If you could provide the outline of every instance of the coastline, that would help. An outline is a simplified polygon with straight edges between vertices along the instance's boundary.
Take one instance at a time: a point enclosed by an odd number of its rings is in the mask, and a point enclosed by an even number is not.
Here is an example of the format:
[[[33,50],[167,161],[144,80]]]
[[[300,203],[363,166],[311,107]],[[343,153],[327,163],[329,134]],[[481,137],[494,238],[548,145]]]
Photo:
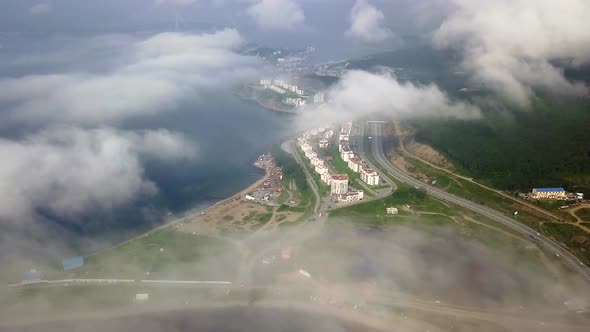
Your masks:
[[[239,197],[259,186],[270,177],[270,170],[266,169],[264,174],[257,180],[238,192],[226,198],[216,202],[202,210],[196,211],[189,210],[182,217],[167,221],[162,224],[143,233],[135,236],[122,242],[95,251],[84,256],[86,258],[94,256],[106,251],[116,249],[131,242],[150,235],[158,231],[165,229],[183,221],[188,218],[191,218],[206,213],[211,210],[218,207]]]
[[[235,95],[242,99],[243,100],[253,102],[257,104],[259,106],[267,110],[281,113],[286,114],[296,114],[300,113],[299,111],[280,108],[269,103],[266,103],[254,97],[243,95],[245,94],[238,92],[240,91],[234,91]]]

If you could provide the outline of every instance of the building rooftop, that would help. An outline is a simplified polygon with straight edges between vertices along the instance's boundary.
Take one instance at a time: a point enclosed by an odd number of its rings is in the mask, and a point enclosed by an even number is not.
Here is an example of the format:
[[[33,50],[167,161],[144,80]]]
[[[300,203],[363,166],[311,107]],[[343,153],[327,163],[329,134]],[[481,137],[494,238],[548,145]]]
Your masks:
[[[373,174],[376,172],[373,169],[369,168],[363,168],[363,171],[368,174]]]
[[[332,174],[332,179],[335,180],[348,180],[348,175],[344,174],[334,174],[333,176]]]
[[[362,163],[362,160],[361,159],[357,157],[354,157],[349,160],[352,162],[358,164]]]
[[[352,191],[348,192],[344,194],[341,195],[343,196],[355,196],[363,194],[363,191]]]
[[[562,188],[533,188],[538,192],[563,192],[566,191]]]
[[[77,257],[73,257],[62,260],[62,264],[65,271],[71,270],[77,268],[78,268],[84,265],[84,258],[81,256],[75,256]]]

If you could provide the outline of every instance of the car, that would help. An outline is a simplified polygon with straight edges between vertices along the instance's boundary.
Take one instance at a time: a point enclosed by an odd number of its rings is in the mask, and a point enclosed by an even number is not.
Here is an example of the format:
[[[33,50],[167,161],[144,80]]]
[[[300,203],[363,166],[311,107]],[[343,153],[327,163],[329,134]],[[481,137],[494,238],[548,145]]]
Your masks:
[[[557,252],[554,254],[558,257],[560,257],[560,256]]]

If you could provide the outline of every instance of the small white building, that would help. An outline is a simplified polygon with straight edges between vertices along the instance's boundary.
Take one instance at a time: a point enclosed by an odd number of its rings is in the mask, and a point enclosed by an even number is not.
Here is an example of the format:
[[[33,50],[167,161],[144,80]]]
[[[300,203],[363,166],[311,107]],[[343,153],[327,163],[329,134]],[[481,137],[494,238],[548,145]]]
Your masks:
[[[359,201],[364,199],[364,192],[362,191],[353,191],[343,194],[339,195],[338,197],[339,201],[346,202],[352,202]]]
[[[308,272],[302,269],[300,269],[299,268],[298,273],[308,278],[311,278],[311,274]]]
[[[399,212],[397,208],[393,207],[390,207],[386,208],[386,213],[390,215],[397,215]]]
[[[329,145],[329,143],[328,139],[327,139],[323,138],[325,139],[320,139],[319,142],[319,148],[322,149],[327,149]]]

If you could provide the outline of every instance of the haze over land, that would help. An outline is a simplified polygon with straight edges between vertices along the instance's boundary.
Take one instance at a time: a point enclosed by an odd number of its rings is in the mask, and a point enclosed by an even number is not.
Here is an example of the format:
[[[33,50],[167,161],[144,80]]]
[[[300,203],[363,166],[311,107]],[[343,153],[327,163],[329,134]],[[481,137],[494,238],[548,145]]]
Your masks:
[[[459,173],[500,190],[527,191],[536,186],[561,186],[590,195],[589,77],[590,59],[590,2],[583,0],[424,0],[115,0],[93,1],[63,0],[3,0],[0,9],[0,263],[13,264],[20,273],[47,261],[53,264],[70,255],[85,255],[132,237],[190,211],[199,213],[202,209],[237,192],[261,176],[261,171],[251,166],[257,157],[304,130],[335,125],[348,121],[384,120],[402,122],[412,129],[412,138],[443,154]],[[337,216],[326,231],[308,240],[297,261],[318,269],[311,274],[346,283],[377,284],[394,292],[406,292],[467,305],[546,308],[576,297],[577,280],[560,283],[563,270],[544,271],[555,263],[511,234],[491,244],[473,234],[477,232],[452,218],[465,217],[436,212],[432,218],[421,216],[420,222],[433,222],[424,229],[366,221],[367,215]],[[325,102],[309,103],[293,115],[278,114],[239,97],[238,88],[266,78],[298,79],[325,95]],[[590,250],[588,234],[558,232],[577,254]],[[240,262],[207,256],[200,267],[234,268]],[[236,247],[256,251],[258,234],[244,244],[226,234],[221,235]],[[273,233],[259,242],[278,247],[285,236]],[[395,154],[402,139],[388,137],[388,153]],[[289,56],[304,58],[294,68],[289,68]],[[144,275],[143,266],[130,265],[134,273]],[[532,257],[531,262],[522,263],[513,257]],[[173,259],[169,269],[186,264]],[[580,221],[577,228],[589,227],[588,222]],[[384,226],[373,233],[365,228]],[[439,218],[449,219],[437,226]]]

